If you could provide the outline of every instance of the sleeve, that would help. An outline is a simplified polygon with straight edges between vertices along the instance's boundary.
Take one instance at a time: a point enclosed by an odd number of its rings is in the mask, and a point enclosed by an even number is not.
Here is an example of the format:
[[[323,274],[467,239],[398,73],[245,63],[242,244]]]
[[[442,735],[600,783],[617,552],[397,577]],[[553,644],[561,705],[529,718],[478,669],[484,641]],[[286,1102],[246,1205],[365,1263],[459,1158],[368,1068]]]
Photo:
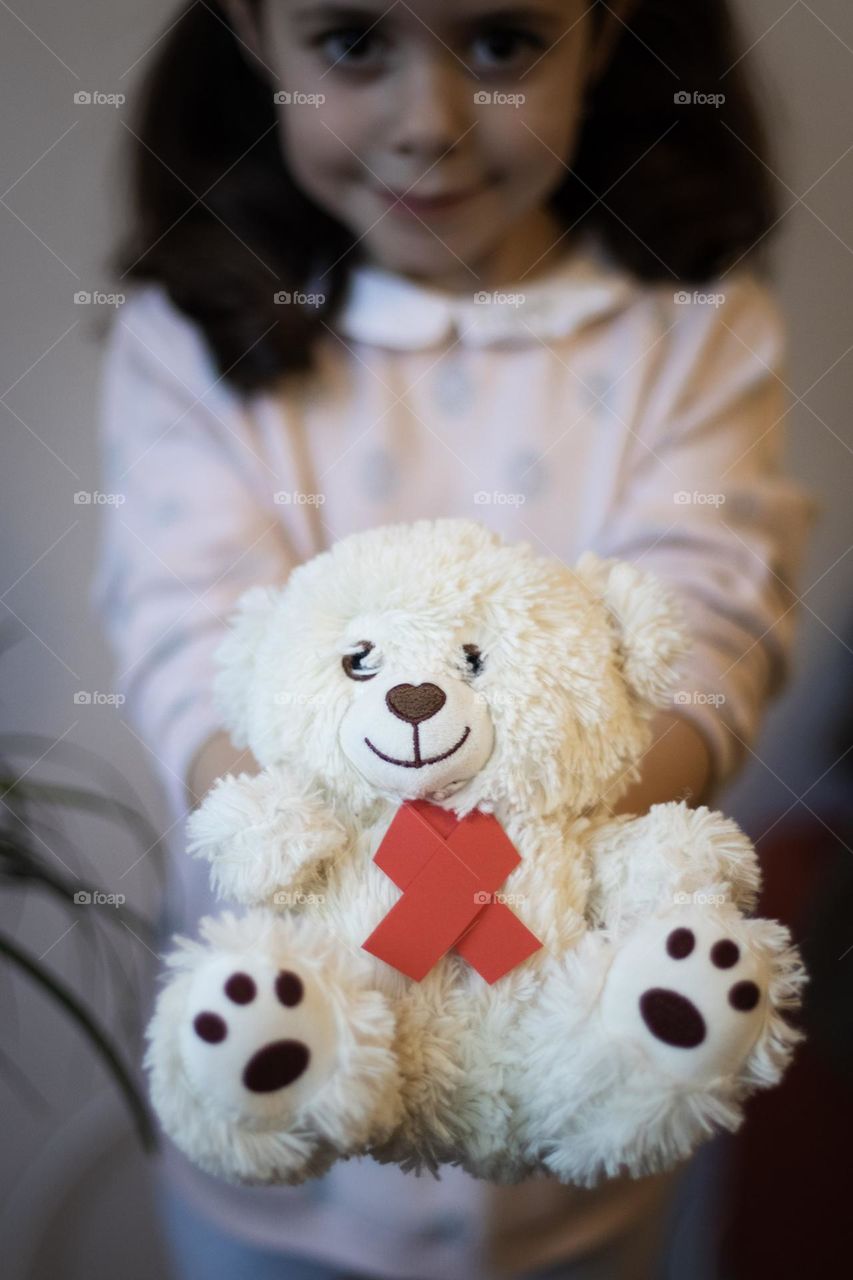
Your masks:
[[[680,669],[671,709],[693,722],[708,743],[714,787],[724,785],[741,766],[756,739],[765,703],[782,689],[789,676],[798,599],[797,582],[817,505],[811,494],[785,474],[783,462],[785,420],[791,409],[787,393],[785,324],[773,293],[753,276],[746,273],[686,303],[683,294],[661,298],[665,335],[661,340],[614,503],[594,550],[637,562],[670,582],[684,607],[694,646]]]
[[[297,560],[273,500],[277,479],[264,457],[264,445],[250,410],[221,379],[198,330],[175,309],[159,286],[148,286],[123,307],[110,331],[102,366],[99,405],[99,441],[104,491],[90,599],[110,642],[125,723],[147,749],[176,823],[187,811],[186,772],[201,744],[222,725],[212,699],[213,654],[226,630],[228,616],[238,596],[251,585],[283,582]]]

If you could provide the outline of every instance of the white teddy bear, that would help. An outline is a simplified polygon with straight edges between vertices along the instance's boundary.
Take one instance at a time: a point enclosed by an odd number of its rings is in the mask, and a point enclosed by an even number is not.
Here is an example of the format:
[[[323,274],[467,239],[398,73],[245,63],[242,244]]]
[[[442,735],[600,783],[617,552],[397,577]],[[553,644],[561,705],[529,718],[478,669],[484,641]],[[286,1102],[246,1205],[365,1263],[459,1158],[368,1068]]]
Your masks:
[[[415,1171],[457,1163],[476,1176],[509,1183],[541,1171],[582,1186],[625,1170],[636,1176],[671,1166],[716,1129],[737,1127],[745,1095],[779,1080],[799,1036],[782,1014],[797,1005],[804,974],[784,928],[748,917],[760,883],[756,856],[744,833],[723,815],[677,803],[654,806],[644,817],[611,815],[651,740],[651,717],[669,699],[687,643],[676,601],[651,574],[586,553],[572,570],[465,519],[439,519],[358,532],[296,569],[282,589],[256,588],[244,596],[218,655],[217,699],[235,744],[250,747],[264,771],[219,779],[189,822],[191,852],[208,860],[217,894],[249,909],[200,922],[201,942],[179,938],[147,1035],[152,1098],[167,1133],[199,1166],[232,1182],[293,1184],[324,1172],[335,1159],[367,1154]]]

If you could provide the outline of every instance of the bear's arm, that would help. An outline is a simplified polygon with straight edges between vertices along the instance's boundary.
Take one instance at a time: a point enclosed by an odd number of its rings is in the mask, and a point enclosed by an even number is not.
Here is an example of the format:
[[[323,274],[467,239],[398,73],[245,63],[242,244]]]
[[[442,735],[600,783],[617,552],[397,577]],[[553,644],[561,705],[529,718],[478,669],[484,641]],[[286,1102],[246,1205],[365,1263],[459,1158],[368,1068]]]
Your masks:
[[[218,778],[198,808],[187,818],[188,852],[211,862],[211,883],[218,896],[246,905],[286,903],[286,894],[303,890],[318,872],[321,863],[339,855],[349,842],[346,830],[328,809],[319,790],[303,785],[293,769],[284,762],[254,776],[244,773]]]
[[[601,824],[591,833],[589,846],[591,883],[587,912],[592,924],[616,929],[643,916],[662,914],[680,903],[730,901],[746,912],[753,907],[760,885],[760,870],[752,843],[732,819],[705,807],[693,809],[684,801],[654,805],[641,817],[622,815]]]

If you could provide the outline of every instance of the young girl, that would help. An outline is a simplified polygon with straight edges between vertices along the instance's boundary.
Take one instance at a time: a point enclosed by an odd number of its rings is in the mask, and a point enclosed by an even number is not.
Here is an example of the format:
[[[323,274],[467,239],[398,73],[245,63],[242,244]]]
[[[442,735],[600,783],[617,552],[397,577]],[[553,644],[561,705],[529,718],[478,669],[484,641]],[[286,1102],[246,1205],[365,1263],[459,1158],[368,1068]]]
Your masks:
[[[228,0],[189,5],[157,44],[136,127],[133,226],[120,258],[122,277],[141,282],[110,334],[102,399],[105,487],[125,496],[105,513],[95,597],[109,630],[132,725],[150,752],[169,797],[185,904],[162,927],[190,933],[210,903],[203,867],[182,853],[180,820],[220,774],[256,767],[230,745],[211,702],[212,658],[236,598],[252,584],[284,581],[293,566],[358,528],[421,517],[467,515],[570,563],[586,548],[639,562],[671,581],[687,608],[695,643],[671,709],[660,716],[640,780],[619,807],[636,812],[659,800],[710,800],[749,755],[765,704],[787,677],[795,580],[812,511],[808,497],[782,473],[784,330],[776,304],[752,259],[775,221],[762,138],[723,0],[515,0],[358,1]],[[200,1174],[168,1148],[164,1210],[185,1275],[479,1277],[549,1269],[557,1277],[652,1275],[673,1177],[615,1181],[591,1193],[543,1180],[497,1189],[449,1168],[438,1183],[359,1159],[302,1188],[233,1188]]]

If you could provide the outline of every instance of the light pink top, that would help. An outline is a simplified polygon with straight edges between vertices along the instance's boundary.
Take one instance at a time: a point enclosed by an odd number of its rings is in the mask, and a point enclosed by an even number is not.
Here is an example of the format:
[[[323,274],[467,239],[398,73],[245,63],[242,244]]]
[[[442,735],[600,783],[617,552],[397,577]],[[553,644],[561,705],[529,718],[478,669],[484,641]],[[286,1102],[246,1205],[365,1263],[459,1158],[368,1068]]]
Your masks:
[[[160,286],[145,286],[122,308],[108,342],[102,396],[103,490],[125,498],[103,510],[94,600],[109,634],[129,720],[150,751],[174,816],[175,924],[188,933],[211,903],[204,870],[181,849],[186,767],[199,746],[220,724],[211,699],[212,656],[236,597],[253,583],[284,582],[292,566],[353,531],[393,521],[464,514],[571,564],[585,548],[632,560],[672,581],[687,607],[696,643],[673,701],[706,737],[718,781],[730,778],[755,740],[763,708],[788,675],[797,577],[815,503],[782,469],[786,332],[774,296],[750,274],[740,271],[698,293],[636,283],[586,238],[546,274],[485,296],[444,294],[367,264],[356,266],[344,312],[318,345],[319,375],[241,400],[217,371],[199,331],[173,307]],[[534,1267],[567,1255],[642,1213],[658,1193],[656,1179],[580,1195],[545,1179],[499,1191],[451,1169],[436,1183],[362,1160],[338,1166],[326,1179],[302,1188],[238,1189],[215,1183],[170,1150],[170,1176],[233,1233],[386,1276],[474,1277]]]

